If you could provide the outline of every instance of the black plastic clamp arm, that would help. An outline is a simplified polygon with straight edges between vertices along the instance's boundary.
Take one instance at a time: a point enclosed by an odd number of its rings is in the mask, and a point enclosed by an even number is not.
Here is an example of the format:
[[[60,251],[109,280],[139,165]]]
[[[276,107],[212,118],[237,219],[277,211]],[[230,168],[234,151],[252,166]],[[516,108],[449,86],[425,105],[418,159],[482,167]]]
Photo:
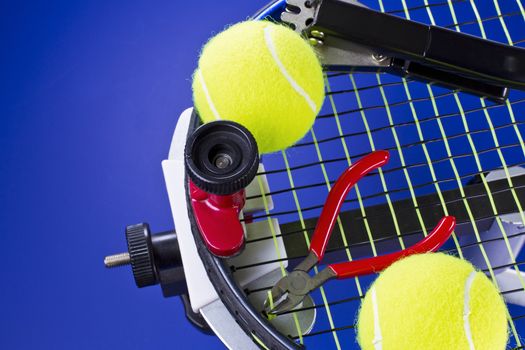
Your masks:
[[[382,53],[432,66],[447,71],[454,71],[487,82],[503,86],[520,89],[525,89],[525,49],[511,46],[483,39],[444,28],[423,24],[391,15],[379,12],[341,0],[323,0],[317,9],[312,28],[322,32],[379,49]]]

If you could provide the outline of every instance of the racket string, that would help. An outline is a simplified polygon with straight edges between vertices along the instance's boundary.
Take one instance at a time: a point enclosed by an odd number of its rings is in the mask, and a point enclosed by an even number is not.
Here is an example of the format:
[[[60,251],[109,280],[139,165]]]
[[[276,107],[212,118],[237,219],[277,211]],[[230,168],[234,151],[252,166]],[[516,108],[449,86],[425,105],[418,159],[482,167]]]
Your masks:
[[[434,180],[416,185],[413,185],[413,189],[423,188],[440,183],[444,183],[459,180],[457,179],[463,180],[471,178],[479,175],[483,172],[478,172],[467,174],[452,178],[443,178],[439,180]],[[265,195],[270,195],[275,196],[287,193],[293,191],[297,191],[315,188],[324,186],[326,183],[313,183],[313,184],[298,186],[291,188],[276,190],[269,192]],[[400,188],[398,189],[390,189],[389,191],[379,192],[374,194],[363,196],[363,199],[371,199],[389,194],[407,191],[407,188]],[[424,164],[416,164],[414,165],[396,168],[396,170],[404,169],[408,169],[413,167],[424,166]],[[263,195],[253,195],[247,197],[247,200],[251,200],[261,198]],[[523,166],[523,162],[510,164],[510,167]],[[350,203],[355,202],[355,199],[347,199],[344,203]],[[519,144],[509,145],[507,147],[517,147]],[[336,180],[330,180],[330,184],[334,184]],[[261,218],[261,216],[255,216],[251,218]],[[279,215],[279,212],[275,212],[274,215]],[[370,174],[369,176],[374,176],[374,174]],[[461,159],[461,156],[457,157]],[[452,157],[447,159],[453,159]]]
[[[304,258],[308,255],[302,255],[272,260],[268,260],[263,262],[246,265],[232,265],[232,271],[235,272],[244,269],[267,264],[271,264],[280,261],[287,261],[297,259]],[[329,248],[326,250],[327,254],[337,252],[344,249],[351,249],[360,248],[368,245],[370,242],[359,242],[336,248]],[[468,248],[485,243],[495,242],[506,239],[503,237],[499,237],[495,238],[487,239],[472,243],[460,245],[459,248]],[[293,232],[293,233],[277,235],[275,236],[276,238],[299,233],[306,231],[310,236],[313,232],[314,228],[306,228],[308,229]],[[375,243],[382,243],[390,241],[394,239],[393,235],[388,237],[381,237],[374,240]],[[418,231],[414,231],[412,232],[407,232],[400,235],[403,238],[420,235],[422,233]],[[525,234],[521,232],[519,233],[507,235],[507,239],[517,238]],[[257,240],[253,240],[246,243],[253,243],[273,238],[264,237]],[[493,218],[492,215],[476,218],[480,220]],[[464,224],[470,221],[466,220],[457,223]],[[431,225],[425,228],[431,230]],[[454,251],[453,249],[448,251]]]
[[[507,124],[485,129],[480,129],[464,133],[451,135],[449,139],[455,139],[463,136],[480,134],[486,132],[524,125],[525,122],[518,121],[514,121]],[[428,141],[422,141],[401,145],[403,147],[413,147],[421,145],[425,143],[427,144],[442,141],[444,140],[441,138],[437,137],[428,139]],[[502,146],[489,148],[481,151],[485,153],[498,150],[499,149],[512,148],[522,146],[521,139],[520,142],[515,143]],[[464,153],[451,156],[434,159],[435,162],[441,162],[471,156],[473,155],[469,153]],[[318,186],[320,184],[312,184],[308,185],[298,186],[297,187],[271,191],[269,194],[277,194],[284,193],[293,189],[300,189]],[[417,163],[400,167],[390,168],[387,172],[394,172],[403,169],[407,169],[425,165],[421,163]],[[298,170],[319,165],[321,162],[313,162],[291,167],[291,170]],[[281,168],[276,170],[264,171],[257,174],[258,175],[268,175],[277,174],[284,171]],[[346,158],[332,158],[334,159],[324,160],[324,163],[339,162],[344,160]],[[397,146],[395,147],[382,148],[389,151],[398,150]],[[479,171],[478,173],[465,174],[462,178],[470,176],[479,175]],[[354,155],[357,157],[362,157],[368,153],[365,152]],[[260,197],[260,195],[253,195],[246,198],[248,199],[252,199]],[[366,176],[368,177],[374,176],[377,174],[373,173]],[[521,165],[519,162],[514,165]],[[430,182],[424,185],[432,184]]]
[[[431,181],[422,183],[417,185],[413,185],[412,189],[418,189],[431,186],[437,182],[438,183],[442,184],[459,180],[471,179],[484,173],[486,171],[481,171],[465,174],[457,177],[441,179],[437,181]],[[292,214],[297,214],[297,210],[290,210],[286,211],[275,211],[267,214],[255,215],[251,216],[251,220],[257,220],[269,217],[277,217]],[[325,202],[321,202],[317,205],[300,208],[302,212],[311,211],[323,208]],[[421,167],[426,165],[422,163],[418,163],[409,166],[401,167],[387,171],[384,171],[385,173],[397,171],[404,169],[410,169],[414,167]],[[384,196],[388,192],[377,192],[372,194],[361,197],[367,200]],[[390,189],[388,193],[392,194],[395,193],[402,193],[408,191],[408,188],[402,188],[398,189]],[[312,185],[302,186],[295,189],[297,191],[310,188],[314,186],[321,186],[324,184],[318,183]],[[507,164],[508,167],[512,167],[525,166],[525,161]],[[356,203],[358,199],[352,198],[348,198],[344,200],[344,204],[351,203]],[[512,187],[518,189],[524,186],[516,186],[507,188],[505,191],[510,191]],[[294,189],[287,189],[282,192],[283,193],[294,191]],[[522,146],[519,144],[512,145],[507,146],[512,147]],[[465,199],[469,199],[469,197],[461,197],[460,200]],[[257,198],[260,196],[253,196],[250,198]],[[470,156],[469,154],[465,154],[464,157]],[[444,159],[439,161],[449,160],[449,158]],[[376,174],[372,174],[368,176],[376,176]],[[433,205],[439,205],[439,203],[433,203]]]
[[[315,331],[303,336],[306,338],[312,336],[335,332],[354,328],[354,324],[349,326],[337,327],[333,326],[327,329]],[[317,305],[316,308],[327,308],[331,306],[338,305],[351,301],[362,299],[362,294],[358,297],[348,298],[343,300],[329,301],[325,302],[321,305]],[[507,125],[497,126],[492,129],[475,130],[467,132],[473,135],[493,130],[497,130],[513,126],[517,127],[524,123],[518,121]],[[524,233],[509,236],[465,245],[459,247],[460,250],[485,243],[499,240],[516,238]],[[523,143],[514,143],[516,144],[506,145],[485,150],[480,150],[477,154],[481,154],[511,147],[523,147]],[[422,187],[437,183],[442,183],[448,181],[458,181],[457,177],[444,180],[442,179],[424,184],[415,185],[414,187]],[[518,263],[508,264],[500,266],[491,266],[490,269],[495,270],[512,267],[517,267],[524,264],[522,261]],[[513,189],[518,189],[525,186],[511,186],[513,187],[500,191],[491,191],[492,195],[502,192],[507,192]],[[411,164],[398,169],[407,169],[419,166],[426,166],[425,162],[418,164]],[[483,171],[462,175],[461,179],[469,178],[475,175],[482,175]],[[406,187],[401,189],[393,190],[383,193],[370,195],[370,197],[380,196],[393,191],[407,191]],[[503,291],[502,294],[508,294],[516,292],[525,290],[521,288],[508,291]],[[303,186],[299,186],[283,190],[284,192],[295,191],[299,190]],[[469,197],[461,197],[454,200],[446,202],[446,204],[471,198]],[[248,266],[243,266],[235,267],[237,271],[242,269],[256,266],[256,264]],[[462,155],[456,155],[453,157],[448,157],[442,159],[449,160],[461,157]],[[507,166],[519,166],[524,164],[522,162],[511,164],[507,164]],[[311,209],[307,207],[303,207],[299,210],[303,212]],[[448,138],[463,136],[466,134],[459,134],[457,135],[452,135]],[[326,183],[319,182],[314,186],[321,186],[326,185]],[[350,248],[353,245],[349,245],[338,249],[338,250]],[[269,215],[272,216],[279,215],[279,212],[274,212]],[[330,162],[330,160],[323,160],[319,164]],[[286,171],[290,172],[293,167],[287,167]],[[468,157],[473,155],[466,153],[462,156]],[[280,260],[272,260],[265,263],[272,263]],[[438,206],[441,204],[436,202],[431,205]],[[486,194],[474,196],[479,197],[486,196]],[[273,195],[278,194],[275,192],[269,192]],[[303,188],[308,188],[313,185],[308,185]],[[491,215],[486,218],[492,218],[495,216]],[[247,293],[251,293],[255,291],[247,291]],[[290,260],[290,257],[283,260]],[[302,311],[299,308],[296,312]],[[266,174],[272,175],[268,171]],[[321,208],[322,204],[316,208]],[[415,206],[412,210],[419,207]],[[328,182],[332,184],[333,180]],[[351,201],[357,201],[353,198]]]
[[[327,91],[325,96],[332,96],[342,94],[350,94],[354,93],[358,91],[363,91],[376,89],[382,86],[385,87],[393,87],[402,85],[402,82],[389,82],[389,83],[370,85],[365,86],[361,87],[345,89],[333,91]],[[347,76],[348,72],[345,71],[340,73],[331,75],[327,73],[327,78],[342,76]],[[385,74],[387,73],[381,72],[374,72],[377,74]],[[412,82],[415,80],[408,78],[408,81]],[[316,117],[319,118],[320,116]]]
[[[319,162],[319,161],[307,163],[291,167],[290,166],[290,170],[299,170],[320,165],[321,164],[333,163],[346,161],[348,159],[345,157],[338,157]],[[506,145],[480,151],[479,154],[491,152],[500,149],[504,149],[520,147],[523,145],[520,142]],[[449,157],[445,157],[433,160],[433,161],[437,163],[455,159],[464,158],[472,156],[472,153],[464,153]],[[390,172],[424,166],[421,162],[417,164],[409,165],[393,168],[392,167],[385,171]],[[258,175],[263,175],[281,173],[284,171],[280,169],[278,170],[266,171]],[[385,147],[381,149],[389,151],[397,150],[397,147]],[[355,157],[359,158],[367,154],[367,152],[363,152],[355,155]],[[415,143],[411,144],[403,145],[403,147],[412,147],[416,145]],[[470,133],[466,133],[461,136],[466,136]],[[373,175],[367,175],[367,177],[374,176]],[[514,124],[510,124],[511,126]]]
[[[449,1],[446,1],[429,4],[421,5],[417,6],[409,7],[405,9],[400,9],[387,11],[383,11],[386,13],[391,14],[403,13],[404,14],[406,10],[411,11],[415,11],[419,10],[432,8],[445,6],[449,5],[450,2],[458,4],[461,3],[468,1],[466,0],[453,0]]]
[[[329,306],[333,306],[353,302],[359,302],[365,296],[361,295],[334,300],[329,302]],[[314,305],[306,307],[298,307],[293,310],[283,312],[280,314],[284,314],[309,310],[314,309],[319,309],[325,307],[325,305]],[[525,260],[516,263],[499,265],[491,267],[495,270],[499,270],[506,269],[510,267],[517,267],[525,265]],[[255,293],[265,292],[271,289],[274,286],[267,286],[254,289],[245,289],[245,293],[248,295]],[[511,290],[499,291],[500,295],[510,294],[520,292],[525,292],[525,287],[517,288]],[[482,269],[479,271],[487,273],[489,269],[487,268],[486,269]],[[453,250],[443,251],[449,253],[455,252]]]
[[[375,231],[366,224],[382,218],[381,213],[367,210],[371,206],[384,206],[383,214],[391,213],[389,220],[401,222],[417,211],[428,212],[450,211],[450,206],[458,206],[468,212],[459,222],[472,231],[473,240],[458,242],[444,252],[460,255],[473,249],[482,250],[493,244],[510,246],[509,240],[522,240],[525,232],[506,232],[503,227],[499,236],[486,238],[477,222],[493,219],[500,228],[499,204],[493,197],[503,196],[519,211],[523,203],[516,193],[525,187],[510,175],[510,167],[525,167],[525,148],[521,134],[525,120],[525,94],[513,91],[508,102],[502,105],[476,99],[454,90],[445,90],[436,86],[379,72],[325,72],[328,83],[327,100],[310,136],[286,152],[263,156],[264,171],[258,174],[267,179],[270,190],[247,198],[253,200],[272,198],[275,207],[250,217],[254,222],[279,220],[282,232],[272,232],[272,236],[246,240],[248,245],[269,240],[285,240],[298,235],[307,247],[324,200],[325,188],[329,190],[342,169],[374,149],[388,149],[394,158],[388,167],[367,177],[358,187],[359,193],[353,193],[345,201],[345,210],[353,211],[351,219],[369,239],[360,240],[352,239],[352,230],[339,231],[346,242],[327,249],[327,256],[340,257],[346,250],[348,260],[352,260],[354,251],[361,250],[369,254],[373,247],[415,239],[430,228],[430,222],[419,222],[408,232],[397,232],[389,225],[389,235],[373,237]],[[422,16],[417,11],[426,10],[433,25],[435,16],[448,27],[460,30],[467,26],[479,24],[481,35],[486,37],[485,25],[492,39],[517,45],[525,43],[525,38],[512,39],[510,35],[517,35],[515,19],[524,13],[507,6],[503,13],[495,1],[496,15],[490,4],[464,0],[452,0],[429,3],[425,0],[423,5],[415,1],[409,6],[402,0],[402,9],[385,11],[419,20]],[[312,309],[324,310],[311,333],[294,337],[307,345],[318,338],[332,340],[321,343],[326,347],[347,348],[352,337],[337,333],[355,330],[353,317],[369,283],[366,278],[355,278],[354,292],[342,297],[329,287],[314,296],[315,306],[297,309],[295,313]],[[305,254],[283,255],[252,264],[243,263],[232,266],[233,273],[276,263],[282,268]],[[486,270],[494,279],[494,273],[510,268],[517,270],[525,264],[525,257],[515,257],[504,263],[493,263],[485,253]],[[509,320],[513,349],[523,349],[515,323],[525,318],[523,314],[511,309]],[[486,173],[501,168],[504,176],[498,181],[500,185],[507,179],[508,187],[492,187]],[[471,207],[476,200],[483,200],[489,209],[474,217]],[[520,287],[501,291],[502,296],[525,292],[525,284]],[[246,295],[268,292],[269,286],[244,290]],[[468,190],[472,179],[482,180],[475,184],[481,191],[474,193]],[[496,28],[498,19],[503,33],[508,21],[512,26],[502,37]],[[452,197],[440,197],[448,190],[459,191]],[[386,113],[390,119],[387,123],[377,123]],[[385,10],[380,0],[370,5]],[[408,203],[404,208],[396,207],[400,200]],[[442,15],[448,5],[451,17]],[[427,201],[421,201],[421,196],[434,195]],[[477,20],[470,20],[473,12]],[[388,212],[389,205],[395,207]]]
[[[394,107],[409,104],[412,102],[429,102],[433,100],[436,100],[442,97],[453,96],[458,92],[456,91],[451,91],[440,95],[436,95],[431,97],[426,97],[412,100],[406,100],[393,103],[389,103],[388,107]],[[377,109],[386,109],[388,105],[382,104],[339,112],[338,113],[339,116],[349,114],[360,113],[366,111]],[[464,111],[466,114],[470,114],[488,109],[501,108],[502,106],[501,104],[497,104],[493,104],[485,107],[480,107],[474,108]],[[452,113],[436,115],[425,118],[425,120],[431,120],[437,118],[448,119],[446,118],[456,117],[461,114],[456,112]],[[321,114],[316,118],[321,120],[326,118],[330,118],[334,117],[334,114]],[[525,97],[517,100],[508,101],[513,105],[525,102]],[[381,84],[377,87],[381,88]]]
[[[411,15],[410,14],[416,11],[425,9],[429,15],[431,24],[436,25],[433,20],[432,12],[428,9],[439,7],[449,6],[452,12],[455,4],[467,3],[470,2],[476,15],[476,19],[467,21],[457,22],[455,13],[451,14],[455,22],[447,24],[441,24],[440,26],[447,28],[454,28],[458,29],[462,27],[475,24],[482,25],[487,22],[515,16],[524,16],[522,9],[510,12],[502,13],[498,10],[498,14],[481,18],[474,2],[466,0],[450,0],[441,2],[410,7],[405,7],[401,9],[382,11],[389,14],[400,14],[404,17],[410,19]],[[383,7],[381,3],[381,8]]]
[[[481,19],[481,22],[486,22],[495,20],[499,20],[505,18],[513,17],[517,16],[521,16],[523,15],[521,11],[513,11],[515,12],[510,12],[493,16],[487,17]],[[469,25],[478,24],[479,22],[477,19],[475,20],[467,21],[455,23],[447,25],[442,26],[448,28],[460,27]]]
[[[304,254],[304,255],[268,260],[267,261],[250,264],[235,266],[237,265],[232,265],[232,272],[234,273],[242,270],[279,262],[287,261],[305,258],[308,255]],[[505,239],[504,237],[498,237],[496,238],[486,239],[479,242],[468,243],[459,245],[459,248],[441,250],[443,251],[441,252],[450,253],[458,252],[459,249],[463,249],[472,248],[483,244],[501,241]],[[326,250],[326,254],[335,253],[344,249],[361,248],[359,247],[368,246],[371,242],[358,242],[347,246],[335,248],[330,248]],[[374,243],[381,243],[391,241],[397,238],[397,236],[392,236],[390,237],[377,239]],[[412,232],[401,234],[402,238],[406,238],[412,236],[420,236],[422,232]],[[519,233],[507,235],[507,239],[518,238],[525,235],[524,231]],[[514,264],[509,264],[504,267],[513,266],[518,266]],[[488,216],[480,219],[488,219],[493,216]],[[427,230],[431,230],[432,227],[427,227]]]

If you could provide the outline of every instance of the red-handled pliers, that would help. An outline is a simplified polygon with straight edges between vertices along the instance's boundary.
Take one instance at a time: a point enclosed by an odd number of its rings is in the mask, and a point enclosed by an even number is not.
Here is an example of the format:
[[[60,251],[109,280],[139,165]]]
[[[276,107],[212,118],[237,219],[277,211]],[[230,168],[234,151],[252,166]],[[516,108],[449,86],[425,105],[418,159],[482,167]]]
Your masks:
[[[376,151],[362,158],[347,169],[338,179],[329,194],[313,234],[309,254],[292,272],[280,279],[278,283],[271,289],[271,294],[265,304],[265,313],[270,314],[278,314],[291,310],[301,303],[306,295],[332,278],[343,279],[381,271],[396,261],[409,255],[436,251],[443,245],[453,232],[455,225],[455,219],[452,215],[443,217],[431,233],[421,241],[410,247],[403,250],[385,255],[359,260],[333,264],[312,277],[308,273],[323,257],[329,239],[342,205],[350,189],[364,176],[371,171],[386,164],[389,159],[389,153],[385,151]]]

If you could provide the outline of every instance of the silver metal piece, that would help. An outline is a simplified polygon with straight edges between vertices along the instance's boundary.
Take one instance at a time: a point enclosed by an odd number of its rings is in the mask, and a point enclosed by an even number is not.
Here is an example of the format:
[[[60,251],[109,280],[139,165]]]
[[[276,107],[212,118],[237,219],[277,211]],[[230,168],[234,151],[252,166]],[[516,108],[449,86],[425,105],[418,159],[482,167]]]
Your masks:
[[[323,45],[323,41],[315,38],[309,38],[308,41],[312,47],[313,45],[314,47]]]
[[[316,30],[312,30],[310,33],[311,36],[318,39],[324,39],[325,35],[323,32]]]
[[[484,251],[481,250],[481,245],[477,244],[477,239],[468,224],[464,230],[455,231],[459,233],[460,245],[465,246],[462,250],[464,257],[470,261],[477,267],[484,270],[489,268],[485,259],[488,258],[491,266],[510,266],[510,268],[493,270],[500,290],[504,291],[503,296],[507,302],[517,305],[525,306],[525,293],[523,290],[523,284],[525,281],[525,273],[521,271],[516,271],[515,267],[511,266],[520,253],[525,244],[524,225],[521,214],[517,212],[498,216],[498,219],[492,219],[488,223],[478,222],[477,226]],[[502,169],[500,170],[492,171],[484,178],[488,182],[507,179],[506,171]],[[518,167],[512,167],[507,170],[510,177],[525,175],[525,169]],[[507,237],[507,240],[502,239],[505,233]]]
[[[291,25],[295,31],[301,34],[310,26],[308,24],[312,23],[315,17],[317,8],[317,4],[313,3],[312,5],[307,7],[304,0],[286,0],[287,6],[288,4],[286,11],[281,14],[281,20]],[[292,8],[294,12],[290,12]]]
[[[229,154],[218,154],[213,161],[215,166],[220,169],[224,169],[231,165],[234,162]]]
[[[315,26],[315,18],[318,7],[322,5],[322,1],[317,1],[308,7],[303,0],[287,0],[288,9],[281,14],[281,20],[291,25],[298,33],[307,35],[309,43],[315,48],[319,55],[323,66],[329,68],[345,70],[352,67],[369,68],[389,67],[393,58],[385,56],[366,46],[358,44],[332,36],[314,28],[310,29]],[[349,3],[364,7],[364,5],[354,0],[343,0]]]
[[[270,320],[270,323],[283,334],[291,335],[293,337],[299,337],[299,330],[304,335],[310,333],[315,323],[316,315],[316,311],[314,301],[310,296],[306,296],[301,304],[298,305],[296,309],[301,309],[301,310],[276,316],[276,317]],[[293,316],[294,312],[297,317],[299,326],[296,325]]]
[[[344,69],[346,67],[358,67],[362,68],[366,67],[373,68],[389,67],[392,61],[391,57],[381,55],[371,48],[366,46],[328,35],[324,38],[322,46],[317,46],[316,50],[320,56],[322,65],[328,68]]]
[[[286,0],[287,7],[286,11],[281,14],[281,19],[282,21],[291,25],[295,31],[301,34],[314,25],[315,20],[318,8],[321,4],[323,0],[314,0],[310,1],[300,0]],[[351,4],[366,7],[362,4],[355,0],[341,0]]]
[[[379,62],[382,62],[389,58],[388,57],[382,54],[376,53],[372,55],[373,59]]]
[[[106,268],[112,268],[131,264],[131,259],[129,253],[125,252],[127,253],[122,253],[104,257],[104,264]]]

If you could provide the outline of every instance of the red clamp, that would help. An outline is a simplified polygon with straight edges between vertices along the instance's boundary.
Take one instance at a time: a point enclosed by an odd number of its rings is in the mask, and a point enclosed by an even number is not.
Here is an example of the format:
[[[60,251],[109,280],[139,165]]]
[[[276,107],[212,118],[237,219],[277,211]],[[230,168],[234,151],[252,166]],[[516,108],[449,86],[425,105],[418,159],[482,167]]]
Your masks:
[[[245,203],[245,193],[244,189],[229,195],[221,195],[211,194],[204,191],[197,187],[194,183],[190,181],[190,191],[191,201],[197,224],[207,248],[215,255],[222,257],[229,257],[237,253],[243,248],[245,240],[243,227],[239,219],[239,215]]]

